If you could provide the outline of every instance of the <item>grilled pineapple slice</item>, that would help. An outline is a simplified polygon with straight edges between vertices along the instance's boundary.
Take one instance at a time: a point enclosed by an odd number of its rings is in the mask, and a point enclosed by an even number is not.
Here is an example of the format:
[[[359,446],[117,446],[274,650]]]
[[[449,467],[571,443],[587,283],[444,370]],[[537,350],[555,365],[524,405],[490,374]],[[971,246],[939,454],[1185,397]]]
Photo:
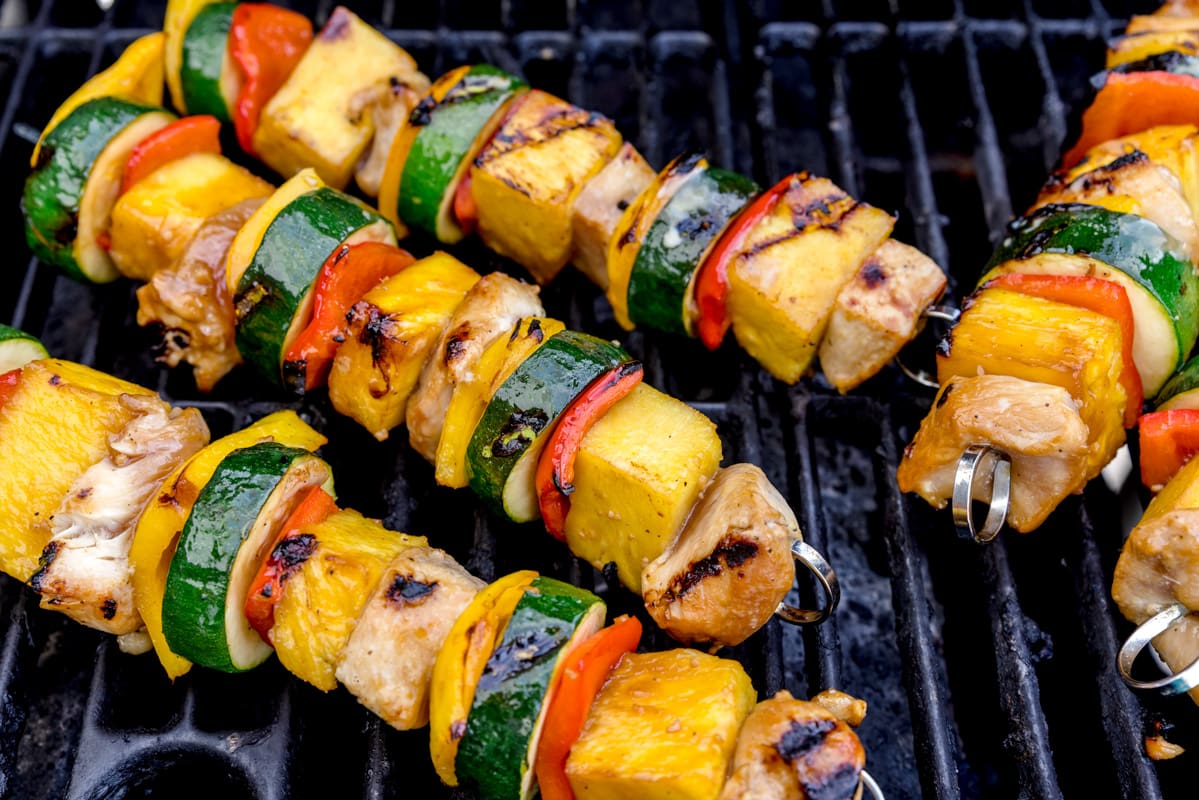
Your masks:
[[[275,621],[270,637],[281,663],[293,674],[327,692],[336,687],[335,671],[358,618],[385,570],[395,557],[408,548],[427,545],[427,539],[394,532],[352,510],[336,511],[321,523],[305,527],[289,548],[289,552],[309,553],[301,563],[286,565],[294,570],[287,578],[275,609]]]
[[[567,777],[578,800],[715,800],[721,791],[740,727],[755,705],[755,690],[740,663],[684,648],[662,652],[625,655],[592,704],[581,735],[571,750],[566,766]]]
[[[569,259],[573,248],[571,209],[579,192],[616,154],[623,141],[610,119],[584,110],[544,92],[533,89],[521,100],[477,159],[471,174],[471,189],[478,211],[478,231],[487,246],[525,266],[540,283],[552,280]]]
[[[571,552],[599,568],[614,562],[622,583],[640,594],[643,569],[663,552],[682,527],[706,483],[715,475],[722,456],[721,444],[714,425],[705,415],[643,383],[609,410],[584,437],[575,462],[575,487],[564,529]]]
[[[479,274],[447,254],[440,252],[413,264],[368,292],[350,311],[345,341],[339,346],[329,378],[330,399],[337,410],[359,422],[379,440],[387,439],[390,431],[404,420],[407,401],[415,387],[429,351],[440,337],[452,314],[467,292],[479,279]]]
[[[753,228],[742,247],[730,262],[728,304],[734,334],[742,347],[778,379],[793,384],[809,369],[832,313],[839,292],[869,256],[889,237],[895,220],[885,212],[854,200],[829,180],[804,174],[798,175],[771,213]]]

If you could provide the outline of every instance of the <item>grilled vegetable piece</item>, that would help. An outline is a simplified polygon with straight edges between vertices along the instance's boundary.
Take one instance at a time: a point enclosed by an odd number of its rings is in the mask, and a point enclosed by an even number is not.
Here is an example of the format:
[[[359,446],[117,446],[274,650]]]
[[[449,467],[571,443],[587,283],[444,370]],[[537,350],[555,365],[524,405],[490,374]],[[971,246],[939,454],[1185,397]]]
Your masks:
[[[1191,459],[1163,489],[1154,496],[1142,517],[1140,524],[1145,524],[1172,511],[1187,509],[1199,509],[1199,460]]]
[[[938,265],[918,250],[889,238],[862,265],[855,276],[840,290],[826,333],[820,344],[819,357],[821,370],[837,390],[845,394],[879,372],[919,330],[924,310],[937,301],[945,289],[947,278]]]
[[[178,79],[182,95],[182,111],[189,114],[209,114],[224,122],[230,122],[242,79],[229,51],[229,33],[236,2],[219,2],[205,5],[198,10],[183,34]]]
[[[663,553],[682,529],[703,488],[717,471],[723,452],[713,423],[699,412],[643,383],[616,404],[591,429],[582,442],[575,463],[575,487],[565,525],[566,540],[571,552],[600,569],[613,561],[622,584],[641,594],[643,569]]]
[[[109,436],[107,453],[75,479],[50,519],[51,538],[39,562],[39,569],[28,582],[41,596],[41,607],[62,612],[84,625],[118,635],[132,633],[143,625],[134,598],[129,552],[138,520],[163,478],[208,443],[209,431],[198,409],[174,409],[155,396],[123,396],[120,401],[137,415],[118,433]]]
[[[1153,412],[1142,416],[1138,424],[1141,482],[1152,491],[1160,491],[1167,483],[1199,450],[1199,410],[1188,408],[1180,408],[1171,410]]]
[[[1145,218],[1088,205],[1052,205],[1040,209],[1011,224],[1010,234],[998,247],[986,269],[981,283],[1005,272],[1092,276],[1122,284],[1127,292],[1135,316],[1134,357],[1146,397],[1153,397],[1193,347],[1199,328],[1199,278],[1185,257],[1179,254],[1181,246],[1154,223]]]
[[[420,100],[427,83],[422,79],[414,87],[396,79],[389,78],[374,85],[370,90],[361,92],[354,97],[356,104],[350,111],[355,114],[367,113],[371,115],[374,132],[370,145],[356,164],[354,175],[355,181],[365,194],[371,197],[379,197],[389,154],[397,137]]]
[[[440,252],[413,264],[367,293],[349,312],[346,340],[339,346],[329,377],[329,394],[335,409],[360,423],[379,440],[386,440],[391,429],[403,422],[409,396],[415,388],[425,361],[465,295],[479,279],[478,274],[448,254]]]
[[[1157,398],[1156,410],[1199,409],[1199,383],[1199,358],[1192,358],[1164,385]]]
[[[989,374],[1009,376],[1059,386],[1070,392],[1088,429],[1092,452],[1088,460],[1087,479],[1095,476],[1109,462],[1124,440],[1123,420],[1127,396],[1120,380],[1123,365],[1122,352],[1123,342],[1119,323],[1107,316],[1075,306],[998,288],[985,288],[970,298],[958,322],[938,348],[938,380],[944,385],[951,377]]]
[[[533,768],[548,705],[548,694],[568,651],[597,632],[603,625],[606,608],[600,599],[591,593],[550,578],[538,577],[532,581],[514,610],[480,677],[457,757],[456,770],[460,781],[476,785],[483,800],[527,800],[535,794],[535,772]]]
[[[1138,61],[1151,56],[1169,51],[1174,51],[1192,55],[1199,54],[1199,21],[1193,25],[1191,30],[1132,31],[1111,41],[1107,52],[1106,65],[1109,69],[1123,64]]]
[[[0,375],[19,369],[31,361],[48,358],[48,353],[42,343],[35,337],[25,332],[7,325],[0,324]]]
[[[602,290],[608,289],[608,244],[624,212],[655,178],[654,172],[632,144],[626,142],[614,158],[583,186],[576,197],[571,212],[572,218],[573,262],[586,276]]]
[[[260,665],[272,652],[247,622],[244,611],[246,593],[262,559],[277,536],[278,531],[310,488],[321,486],[332,489],[331,474],[327,464],[304,449],[264,441],[227,454],[200,491],[184,525],[167,576],[162,606],[164,636],[171,650],[200,665],[226,672],[244,671]]]
[[[240,3],[233,13],[229,33],[228,49],[242,79],[233,111],[234,128],[241,148],[247,153],[255,154],[255,137],[264,107],[282,87],[309,49],[313,38],[313,28],[310,20],[298,12],[267,3]]]
[[[828,180],[800,173],[772,211],[747,237],[741,251],[730,260],[728,306],[735,336],[744,349],[778,379],[794,384],[809,368],[835,308],[837,296],[868,258],[889,236],[895,220],[883,211],[856,201]]]
[[[280,411],[259,420],[242,430],[211,443],[168,476],[139,519],[130,555],[133,571],[132,580],[138,609],[162,665],[172,679],[189,671],[191,663],[171,650],[164,637],[162,607],[168,574],[179,534],[185,525],[199,494],[227,455],[234,451],[266,441],[313,451],[325,443],[326,439],[307,425],[292,411]]]
[[[398,730],[422,728],[429,721],[429,692],[434,663],[455,621],[485,584],[471,575],[442,550],[417,545],[401,551],[387,567],[371,599],[366,603],[343,650],[335,675],[360,702]]]
[[[355,624],[389,564],[407,548],[427,545],[426,539],[393,532],[353,510],[342,510],[333,513],[322,522],[306,527],[301,533],[285,537],[274,550],[277,555],[283,549],[290,574],[283,583],[283,592],[275,607],[275,623],[269,635],[282,664],[295,675],[326,692],[336,687],[335,672]]]
[[[1014,530],[1026,533],[1036,528],[1064,498],[1086,485],[1092,452],[1086,425],[1080,417],[1077,404],[1064,388],[1001,375],[981,375],[952,379],[943,384],[935,404],[905,452],[897,473],[900,491],[916,493],[936,508],[943,508],[952,495],[955,468],[966,447],[979,442],[989,443],[1011,456],[1011,500],[1007,521]]]
[[[1196,18],[1198,9],[1190,8],[1185,13],[1177,16],[1173,15],[1187,5],[1187,0],[1167,0],[1152,15],[1135,15],[1130,18],[1125,29],[1125,34],[1132,34],[1150,32],[1179,31],[1191,30],[1199,31],[1199,22]]]
[[[1199,95],[1199,79],[1186,75],[1162,71],[1128,72],[1110,70],[1104,74],[1092,104],[1083,112],[1080,139],[1062,156],[1062,163],[1067,166],[1074,164],[1087,150],[1105,141],[1161,125],[1192,125],[1199,121],[1195,108],[1196,99]]]
[[[470,375],[483,351],[501,336],[509,334],[520,319],[545,314],[538,297],[539,289],[500,273],[492,273],[480,279],[467,293],[453,314],[422,369],[419,382],[408,403],[406,416],[410,445],[428,461],[435,461],[446,415],[455,386]]]
[[[163,76],[169,90],[172,107],[183,113],[187,113],[187,106],[181,77],[183,62],[183,45],[187,32],[198,14],[206,7],[217,3],[219,0],[168,0],[164,17],[160,60],[164,68],[164,74],[160,74],[158,84],[159,100],[154,104],[161,104],[161,85]]]
[[[621,661],[597,697],[580,736],[567,761],[566,772],[577,800],[621,800],[632,797],[642,800],[710,800],[720,793],[737,739],[737,732],[755,704],[755,692],[740,663],[685,649],[628,655]]]
[[[220,121],[209,114],[182,118],[148,136],[134,147],[123,169],[120,190],[122,195],[130,190],[134,185],[165,165],[190,155],[200,153],[221,154],[220,135]]]
[[[588,112],[540,90],[533,90],[518,102],[489,143],[477,156],[470,174],[471,192],[478,214],[478,234],[489,247],[525,266],[540,283],[551,281],[570,259],[572,248],[571,209],[583,186],[615,156],[623,142],[612,121],[594,112]]]
[[[795,699],[785,690],[757,705],[746,719],[738,736],[729,778],[719,796],[719,800],[802,800],[815,797],[831,800],[854,800],[858,795],[860,776],[865,763],[865,754],[857,735],[842,721],[816,703]]]
[[[120,275],[99,239],[108,226],[110,212],[118,196],[123,170],[133,148],[148,135],[172,122],[174,117],[162,110],[108,96],[85,102],[69,113],[45,138],[36,166],[26,181],[21,207],[25,217],[26,242],[40,260],[61,268],[73,277],[94,282],[110,282]]]
[[[266,197],[274,190],[271,185],[218,154],[196,153],[166,164],[135,184],[117,200],[111,211],[110,246],[109,254],[122,275],[144,281],[149,280],[160,270],[175,264],[188,247],[196,233],[208,218],[246,200]]]
[[[708,483],[677,538],[642,571],[642,594],[651,616],[671,636],[685,643],[702,641],[717,645],[737,645],[764,625],[791,589],[796,574],[790,550],[791,542],[800,538],[799,524],[788,504],[758,466],[738,464],[722,470]]]
[[[0,407],[0,506],[6,510],[0,517],[0,570],[25,583],[38,568],[38,560],[51,536],[51,518],[76,480],[90,467],[108,456],[110,437],[118,436],[138,414],[137,405],[122,401],[122,397],[153,397],[150,391],[77,364],[54,359],[35,360],[22,367],[16,387]]]
[[[255,152],[281,175],[290,176],[309,166],[329,185],[340,190],[347,185],[362,154],[366,151],[374,134],[373,115],[355,99],[361,92],[372,92],[379,82],[394,79],[413,87],[427,84],[410,55],[344,7],[337,7],[289,77],[264,108],[252,140]]]

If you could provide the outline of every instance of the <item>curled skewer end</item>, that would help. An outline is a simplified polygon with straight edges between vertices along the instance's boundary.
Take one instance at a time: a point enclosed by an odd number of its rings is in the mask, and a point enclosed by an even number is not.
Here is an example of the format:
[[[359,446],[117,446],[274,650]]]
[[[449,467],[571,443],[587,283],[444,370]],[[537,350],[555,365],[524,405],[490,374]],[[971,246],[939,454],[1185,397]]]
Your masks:
[[[922,369],[914,369],[905,364],[901,355],[896,355],[894,360],[896,364],[905,375],[916,383],[929,388],[938,389],[939,385],[936,375]],[[922,316],[925,320],[930,319],[946,322],[951,325],[957,322],[961,312],[958,308],[948,305],[934,305],[924,310]]]
[[[876,781],[864,768],[860,773],[860,785],[866,792],[858,792],[858,797],[862,797],[867,791],[874,800],[885,800],[884,794]]]
[[[1180,671],[1152,681],[1143,681],[1132,677],[1132,667],[1138,655],[1159,635],[1190,614],[1190,610],[1182,603],[1175,603],[1155,614],[1135,629],[1122,645],[1117,656],[1117,667],[1122,679],[1133,689],[1154,691],[1167,696],[1184,693],[1199,686],[1199,658]]]
[[[961,538],[972,539],[980,544],[992,541],[1000,532],[1006,519],[1010,503],[1011,483],[1011,460],[1008,454],[992,446],[984,444],[974,444],[966,448],[958,462],[955,474],[952,501],[952,513],[956,531]],[[973,505],[977,499],[989,505],[981,530],[976,526],[973,513]],[[990,497],[983,495],[986,485],[990,484]]]
[[[820,552],[801,540],[795,540],[791,546],[793,558],[808,569],[820,584],[826,601],[822,607],[817,609],[801,609],[784,602],[780,603],[774,613],[779,617],[790,624],[814,624],[822,622],[830,616],[839,604],[840,594],[838,579],[832,567]]]

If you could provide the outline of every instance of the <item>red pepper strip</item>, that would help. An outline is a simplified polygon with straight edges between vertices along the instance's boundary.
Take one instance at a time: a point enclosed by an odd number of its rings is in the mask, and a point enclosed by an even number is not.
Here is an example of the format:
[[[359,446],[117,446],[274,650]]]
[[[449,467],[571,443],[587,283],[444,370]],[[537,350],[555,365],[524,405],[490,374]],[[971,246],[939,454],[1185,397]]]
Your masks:
[[[333,498],[318,486],[310,490],[281,528],[268,556],[259,567],[248,591],[244,607],[244,613],[250,625],[266,643],[270,644],[269,633],[275,622],[275,607],[283,592],[283,584],[311,552],[304,553],[305,542],[301,541],[303,528],[320,523],[338,509]],[[299,553],[289,551],[288,542],[296,543]]]
[[[340,340],[340,330],[345,324],[345,316],[352,305],[384,279],[398,273],[415,261],[407,251],[383,243],[367,242],[354,245],[341,245],[324,263],[315,283],[313,291],[313,314],[310,322],[297,338],[285,356],[285,370],[302,369],[305,377],[304,387],[307,392],[325,384]]]
[[[106,229],[99,232],[96,236],[96,243],[105,251],[111,251],[112,244],[110,231]]]
[[[536,776],[542,800],[574,800],[575,796],[567,779],[565,766],[571,748],[578,738],[593,701],[610,673],[625,653],[636,651],[643,628],[638,618],[623,615],[611,625],[583,641],[576,650],[568,654],[558,679],[551,689],[545,724],[535,760]]]
[[[569,494],[573,493],[574,464],[581,442],[593,425],[618,401],[630,393],[643,377],[644,371],[641,362],[631,361],[614,368],[596,379],[583,390],[561,414],[538,462],[535,479],[540,511],[548,532],[560,541],[565,541],[565,522],[570,506]]]
[[[1078,141],[1063,157],[1062,164],[1067,167],[1074,165],[1093,147],[1106,141],[1161,125],[1184,124],[1199,125],[1199,78],[1159,71],[1126,73],[1109,72],[1093,103],[1083,114],[1081,134]]]
[[[193,153],[221,153],[219,138],[221,122],[212,115],[198,115],[182,118],[149,135],[134,147],[124,167],[120,189],[122,195],[135,184],[162,166]]]
[[[1093,277],[1022,274],[1011,273],[1000,276],[988,282],[988,286],[994,286],[1083,308],[1108,316],[1119,323],[1122,335],[1122,355],[1123,367],[1120,379],[1127,396],[1124,418],[1125,428],[1135,427],[1144,401],[1143,388],[1133,355],[1135,319],[1126,290],[1117,283]]]
[[[472,233],[477,225],[478,217],[478,208],[471,191],[473,165],[461,179],[455,192],[453,207],[454,216],[460,228],[467,234]]]
[[[254,154],[252,142],[262,109],[284,83],[303,56],[313,38],[313,28],[308,18],[296,12],[266,3],[241,3],[233,11],[229,35],[230,54],[242,74],[242,83],[233,109],[234,125],[240,145],[247,154]]]
[[[1199,450],[1199,409],[1177,409],[1150,413],[1139,419],[1140,463],[1142,482],[1153,491],[1160,490]]]
[[[5,373],[0,374],[0,410],[6,403],[16,392],[18,388],[22,373],[21,367]]]
[[[731,324],[727,309],[727,299],[729,287],[728,271],[730,262],[740,249],[751,230],[771,213],[796,176],[789,175],[758,197],[740,213],[723,234],[699,268],[695,288],[698,311],[697,330],[700,339],[709,350],[715,350],[720,346]]]

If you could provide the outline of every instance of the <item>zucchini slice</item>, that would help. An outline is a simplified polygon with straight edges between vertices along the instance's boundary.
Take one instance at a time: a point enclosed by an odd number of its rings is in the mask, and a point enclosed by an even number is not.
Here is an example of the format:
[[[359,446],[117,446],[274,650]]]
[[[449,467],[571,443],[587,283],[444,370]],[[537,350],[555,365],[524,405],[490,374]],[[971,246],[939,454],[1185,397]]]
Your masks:
[[[1159,411],[1181,409],[1199,409],[1199,356],[1190,359],[1162,388],[1159,392],[1155,409]]]
[[[621,347],[589,335],[567,330],[553,336],[531,354],[503,383],[493,396],[474,430],[467,451],[467,478],[472,489],[501,513],[517,522],[529,522],[540,517],[534,482],[537,461],[545,444],[544,434],[570,402],[598,376],[632,359]]]
[[[545,701],[565,655],[575,643],[586,639],[601,629],[607,609],[601,600],[591,593],[548,577],[535,578],[519,601],[477,684],[466,729],[459,746],[455,770],[459,779],[476,785],[483,800],[527,800],[533,796],[535,774],[532,767],[548,705]]]
[[[268,441],[233,451],[223,459],[198,496],[183,529],[167,577],[162,610],[164,636],[171,651],[195,663],[226,672],[246,671],[263,662],[273,651],[250,626],[244,615],[245,597],[258,566],[277,536],[278,528],[286,521],[308,489],[320,486],[332,491],[331,471],[326,463],[306,450]]]
[[[205,6],[194,17],[183,38],[179,78],[185,108],[189,114],[210,114],[227,123],[232,119],[231,113],[240,89],[241,78],[229,52],[228,41],[233,12],[238,3],[222,2]]]
[[[174,116],[162,109],[108,97],[88,101],[71,112],[45,137],[36,167],[26,181],[21,207],[25,217],[26,241],[41,261],[60,267],[73,277],[98,283],[114,281],[120,274],[97,238],[107,228],[110,212],[117,198],[124,166],[133,148],[147,136],[173,122]]]
[[[1126,288],[1135,318],[1134,360],[1140,373],[1146,397],[1154,397],[1191,350],[1199,333],[1199,279],[1189,261],[1178,254],[1183,246],[1146,218],[1085,205],[1048,205],[1012,223],[1009,232],[992,257],[979,284],[1005,272],[1068,275],[1088,275],[1117,282]]]
[[[0,323],[0,375],[22,367],[29,362],[50,357],[48,352],[40,340],[28,333]]]

